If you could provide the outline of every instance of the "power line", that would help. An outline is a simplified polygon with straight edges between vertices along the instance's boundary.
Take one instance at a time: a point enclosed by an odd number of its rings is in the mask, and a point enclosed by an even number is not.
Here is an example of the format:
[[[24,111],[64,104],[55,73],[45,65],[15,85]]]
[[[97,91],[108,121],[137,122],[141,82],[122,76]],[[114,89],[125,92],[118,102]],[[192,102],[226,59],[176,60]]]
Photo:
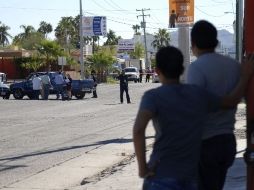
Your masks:
[[[196,6],[195,5],[195,9],[196,9],[202,13],[208,16],[213,17],[220,17],[225,16],[225,12],[223,15],[212,15],[208,14],[204,11],[200,9]]]

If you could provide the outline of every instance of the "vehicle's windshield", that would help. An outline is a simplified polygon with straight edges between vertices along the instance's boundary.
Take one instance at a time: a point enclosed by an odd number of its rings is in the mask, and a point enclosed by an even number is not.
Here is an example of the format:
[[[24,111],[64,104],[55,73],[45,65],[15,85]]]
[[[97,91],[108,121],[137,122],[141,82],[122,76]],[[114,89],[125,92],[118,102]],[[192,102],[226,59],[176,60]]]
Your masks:
[[[135,68],[127,68],[126,67],[125,72],[137,72]]]

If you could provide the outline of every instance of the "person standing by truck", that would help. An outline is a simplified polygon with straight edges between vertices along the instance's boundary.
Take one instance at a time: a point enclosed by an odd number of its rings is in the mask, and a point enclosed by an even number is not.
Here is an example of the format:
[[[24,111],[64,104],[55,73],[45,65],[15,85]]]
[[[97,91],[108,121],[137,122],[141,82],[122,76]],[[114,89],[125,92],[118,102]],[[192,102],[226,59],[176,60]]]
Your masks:
[[[50,80],[49,75],[48,77],[48,72],[46,73],[40,77],[42,82],[42,93],[43,91],[42,96],[43,100],[48,100],[49,92],[51,85],[52,87]]]
[[[68,93],[68,99],[70,100],[72,97],[72,91],[71,93],[72,89],[72,79],[69,73],[68,75],[67,73],[65,81],[66,85],[67,95]]]
[[[33,91],[33,99],[35,100],[39,100],[40,91],[42,88],[42,83],[40,77],[39,79],[39,75],[35,74],[33,77],[32,81]]]
[[[151,72],[149,67],[147,67],[146,72],[146,81],[144,82],[149,82],[150,80],[150,78]]]
[[[54,81],[56,85],[56,99],[59,99],[60,93],[62,98],[63,98],[63,86],[65,83],[63,76],[60,70],[57,75],[55,77]]]
[[[142,83],[143,74],[143,70],[141,68],[139,71],[139,82]]]

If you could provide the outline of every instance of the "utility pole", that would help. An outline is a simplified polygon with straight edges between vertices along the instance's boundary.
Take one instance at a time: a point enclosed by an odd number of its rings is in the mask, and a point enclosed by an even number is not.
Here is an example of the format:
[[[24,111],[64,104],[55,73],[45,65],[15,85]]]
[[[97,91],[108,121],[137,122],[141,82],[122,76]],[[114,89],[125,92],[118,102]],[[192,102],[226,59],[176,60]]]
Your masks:
[[[242,45],[243,35],[242,29],[243,25],[243,1],[241,0],[236,0],[236,20],[235,24],[236,38],[236,60],[240,62],[241,62],[242,53],[242,49],[243,43]]]
[[[146,15],[145,16],[144,11],[147,11],[151,9],[144,9],[138,10],[138,9],[135,11],[141,11],[142,13],[142,15],[138,15],[137,18],[141,16],[142,16],[142,20],[143,20],[141,23],[141,29],[142,27],[144,32],[144,36],[145,52],[145,57],[146,63],[145,61],[146,68],[149,67],[150,69],[150,66],[151,68],[150,63],[148,59],[147,48],[146,33],[146,25],[145,18],[146,16],[150,16],[151,15]]]
[[[84,44],[83,33],[82,29],[83,27],[82,16],[83,18],[82,9],[82,0],[80,0],[80,58],[81,74],[81,78],[83,81],[84,77],[84,56],[83,58],[84,54],[83,52]]]

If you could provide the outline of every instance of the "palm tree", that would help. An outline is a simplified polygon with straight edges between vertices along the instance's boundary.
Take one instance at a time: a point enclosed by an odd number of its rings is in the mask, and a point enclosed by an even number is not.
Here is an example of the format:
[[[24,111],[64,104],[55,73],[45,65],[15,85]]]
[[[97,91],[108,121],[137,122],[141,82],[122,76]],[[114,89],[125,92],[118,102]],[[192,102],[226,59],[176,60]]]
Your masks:
[[[118,40],[122,38],[119,36],[117,37],[114,31],[110,30],[109,31],[107,34],[107,39],[105,43],[103,44],[106,45],[117,45],[118,44]]]
[[[50,71],[51,67],[51,64],[56,60],[58,56],[62,56],[63,54],[62,48],[61,47],[57,42],[48,40],[42,40],[38,47],[37,48],[38,51],[42,58],[43,57],[45,59],[45,63],[47,66],[48,67],[48,71]]]
[[[0,29],[0,44],[4,46],[3,47],[7,44],[9,44],[8,36],[9,37],[11,38],[11,36],[8,32],[9,29],[10,31],[10,27],[0,23],[1,24]]]
[[[31,33],[36,32],[33,26],[29,25],[28,26],[24,25],[21,25],[20,28],[24,30],[24,32],[19,34],[20,38],[23,39],[28,37]]]
[[[47,38],[47,34],[52,32],[53,30],[52,25],[49,23],[44,22],[46,21],[42,21],[41,20],[40,25],[38,29],[38,32],[42,33],[43,35],[44,33],[44,37]]]
[[[140,28],[140,25],[136,25],[138,24],[134,25],[133,24],[132,28],[134,31],[134,35],[140,35],[142,33],[139,32]]]
[[[19,45],[23,43],[22,42],[29,38],[32,35],[30,34],[34,34],[36,31],[33,26],[29,25],[28,26],[24,25],[21,25],[20,28],[23,29],[23,32],[15,36],[13,40],[13,44]]]
[[[158,33],[155,33],[154,40],[151,45],[155,48],[158,49],[160,49],[161,48],[169,45],[170,38],[170,34],[168,33],[166,29],[159,29]]]
[[[68,40],[65,40],[69,37],[72,44],[76,44],[78,42],[77,38],[78,40],[79,31],[77,27],[76,29],[76,22],[74,18],[70,16],[71,17],[62,17],[55,30],[55,35],[57,39],[57,40],[61,45],[65,46],[67,45],[66,42]]]

